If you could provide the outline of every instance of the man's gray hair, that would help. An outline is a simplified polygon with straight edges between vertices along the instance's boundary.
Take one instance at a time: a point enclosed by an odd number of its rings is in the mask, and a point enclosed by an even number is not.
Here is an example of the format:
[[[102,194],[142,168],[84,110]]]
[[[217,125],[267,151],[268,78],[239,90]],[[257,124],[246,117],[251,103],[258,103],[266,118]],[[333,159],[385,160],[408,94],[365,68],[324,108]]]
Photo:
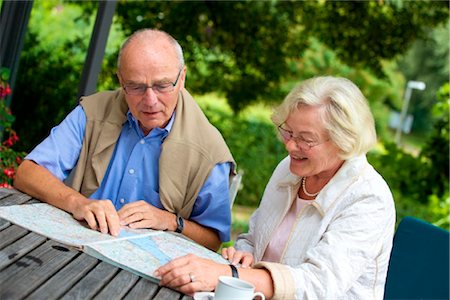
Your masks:
[[[117,62],[117,67],[120,71],[120,63],[122,54],[125,48],[133,41],[137,39],[146,39],[151,40],[157,38],[164,37],[172,44],[177,55],[179,61],[180,67],[184,66],[184,61],[183,52],[182,48],[175,38],[174,38],[169,34],[163,31],[155,29],[142,29],[135,31],[132,35],[128,37],[122,45],[119,52]]]

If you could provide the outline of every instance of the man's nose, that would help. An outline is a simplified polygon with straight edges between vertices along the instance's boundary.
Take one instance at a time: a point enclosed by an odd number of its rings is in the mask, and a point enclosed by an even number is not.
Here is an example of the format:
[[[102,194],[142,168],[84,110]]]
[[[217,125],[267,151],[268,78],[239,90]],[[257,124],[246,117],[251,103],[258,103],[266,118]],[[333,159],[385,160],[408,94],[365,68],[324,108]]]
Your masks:
[[[151,87],[148,87],[145,92],[143,96],[143,101],[145,101],[146,105],[150,106],[154,106],[158,101],[158,98],[156,94]]]

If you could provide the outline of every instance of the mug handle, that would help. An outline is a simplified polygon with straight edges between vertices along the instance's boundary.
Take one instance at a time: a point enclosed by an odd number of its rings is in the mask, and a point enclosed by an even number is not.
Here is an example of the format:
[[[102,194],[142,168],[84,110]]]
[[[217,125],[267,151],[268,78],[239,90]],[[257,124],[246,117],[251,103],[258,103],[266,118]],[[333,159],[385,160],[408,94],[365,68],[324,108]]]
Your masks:
[[[259,296],[261,300],[265,300],[265,297],[263,293],[261,292],[255,292],[253,295],[253,299],[257,296]]]

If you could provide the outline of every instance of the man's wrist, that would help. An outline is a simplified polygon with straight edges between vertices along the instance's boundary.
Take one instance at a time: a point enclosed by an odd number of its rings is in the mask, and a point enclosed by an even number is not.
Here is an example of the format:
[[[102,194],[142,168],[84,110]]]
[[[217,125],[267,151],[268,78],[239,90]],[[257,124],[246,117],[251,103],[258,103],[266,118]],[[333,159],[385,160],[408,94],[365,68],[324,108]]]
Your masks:
[[[180,233],[184,230],[184,223],[185,223],[183,218],[178,214],[174,215],[176,216],[176,225],[175,232]]]

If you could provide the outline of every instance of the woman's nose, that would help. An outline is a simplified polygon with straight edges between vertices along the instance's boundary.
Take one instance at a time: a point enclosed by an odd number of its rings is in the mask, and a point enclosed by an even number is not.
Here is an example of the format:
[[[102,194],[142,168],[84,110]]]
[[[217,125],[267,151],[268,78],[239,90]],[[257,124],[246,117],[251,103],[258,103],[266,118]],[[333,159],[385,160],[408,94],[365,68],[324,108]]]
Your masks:
[[[294,140],[295,139],[287,139],[289,140],[285,140],[285,146],[286,150],[299,150],[300,148]]]

